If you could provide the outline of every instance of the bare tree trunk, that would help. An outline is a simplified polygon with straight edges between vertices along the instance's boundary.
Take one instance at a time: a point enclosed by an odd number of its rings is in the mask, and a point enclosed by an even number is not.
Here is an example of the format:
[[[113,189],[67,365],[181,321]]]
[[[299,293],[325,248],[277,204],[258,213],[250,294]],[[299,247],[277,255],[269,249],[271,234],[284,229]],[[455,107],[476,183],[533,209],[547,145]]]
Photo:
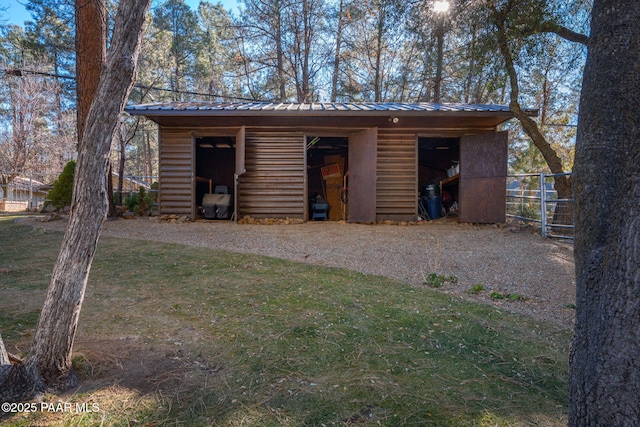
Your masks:
[[[576,321],[572,351],[570,357],[570,401],[569,426],[637,426],[640,419],[640,142],[640,71],[640,2],[633,0],[596,0],[593,7],[590,39],[582,86],[574,170],[576,226],[575,239],[575,260],[577,295]]]
[[[122,195],[124,182],[124,177],[126,157],[126,148],[125,125],[123,120],[119,126],[117,135],[118,135],[119,150],[118,173],[118,204],[121,205],[123,204],[123,199]]]
[[[466,103],[476,102],[475,97],[472,95],[473,91],[473,79],[475,76],[475,64],[476,50],[477,28],[474,23],[471,28],[471,39],[469,49],[469,61],[468,70],[464,87],[464,99]]]
[[[133,83],[133,77],[138,56],[143,24],[150,0],[122,0],[119,4],[112,41],[106,64],[101,75],[95,98],[88,113],[79,153],[75,176],[72,208],[68,227],[63,239],[59,256],[53,271],[50,284],[36,330],[33,346],[26,364],[20,369],[9,369],[5,376],[0,376],[0,397],[5,397],[4,390],[11,388],[26,388],[31,384],[23,378],[15,378],[16,373],[25,372],[37,386],[33,390],[46,388],[65,389],[76,382],[71,367],[71,353],[87,282],[101,227],[107,211],[106,188],[106,172],[111,142],[121,113]]]
[[[444,56],[443,50],[445,30],[444,32],[444,13],[439,13],[437,27],[436,35],[437,49],[436,70],[434,88],[434,92],[433,103],[441,103],[441,90],[442,76]]]
[[[150,137],[148,132],[146,128],[142,130],[145,132],[143,137],[145,149],[146,156],[145,161],[145,171],[146,175],[152,179],[154,173],[153,168],[153,163],[151,146]]]
[[[97,89],[101,71],[106,58],[106,20],[105,5],[103,0],[75,0],[76,47],[77,105],[77,118],[78,140],[81,141],[86,118],[94,95]]]
[[[382,101],[382,56],[384,48],[383,45],[386,14],[385,5],[379,5],[375,51],[374,80],[374,101],[378,102]]]
[[[113,162],[110,158],[109,162],[106,179],[107,179],[107,195],[108,211],[107,215],[110,217],[114,217],[117,216],[116,206],[115,206],[113,194]]]
[[[342,39],[344,27],[343,14],[344,0],[339,0],[338,20],[336,32],[336,45],[334,57],[334,62],[333,67],[332,78],[331,101],[335,103],[337,99],[338,85],[338,79],[340,70],[341,56]]]
[[[311,15],[313,12],[308,0],[304,0],[302,3],[303,11],[303,29],[302,36],[303,34],[302,55],[302,83],[301,96],[302,94],[301,102],[312,102],[311,84],[310,77],[310,61],[312,45],[313,29],[311,21]]]
[[[283,36],[283,32],[282,28],[283,24],[283,15],[282,4],[279,0],[275,0],[274,11],[278,16],[273,17],[276,19],[275,26],[276,50],[277,66],[278,84],[280,97],[279,101],[283,102],[286,101],[286,81],[284,65]]]

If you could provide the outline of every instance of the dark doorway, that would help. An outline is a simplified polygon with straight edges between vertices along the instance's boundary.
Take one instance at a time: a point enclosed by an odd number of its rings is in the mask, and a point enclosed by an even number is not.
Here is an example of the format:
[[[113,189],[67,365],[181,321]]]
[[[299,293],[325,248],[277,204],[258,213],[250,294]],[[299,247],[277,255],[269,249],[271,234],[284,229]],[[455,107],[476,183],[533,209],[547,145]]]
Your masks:
[[[307,175],[309,203],[309,220],[343,220],[347,219],[348,195],[346,188],[346,179],[348,171],[348,137],[321,137],[307,136],[306,141],[307,147]],[[322,209],[326,203],[326,212]]]
[[[203,200],[207,194],[220,193],[232,194],[234,187],[234,176],[236,156],[235,151],[235,136],[227,137],[206,137],[196,138],[195,157],[195,176],[196,186],[195,184],[196,203],[199,215],[203,213]],[[229,200],[233,200],[232,196]]]
[[[429,216],[434,219],[444,214],[457,213],[459,193],[459,178],[460,138],[437,138],[418,138],[418,191],[424,207],[429,209]],[[440,200],[434,200],[436,195]]]

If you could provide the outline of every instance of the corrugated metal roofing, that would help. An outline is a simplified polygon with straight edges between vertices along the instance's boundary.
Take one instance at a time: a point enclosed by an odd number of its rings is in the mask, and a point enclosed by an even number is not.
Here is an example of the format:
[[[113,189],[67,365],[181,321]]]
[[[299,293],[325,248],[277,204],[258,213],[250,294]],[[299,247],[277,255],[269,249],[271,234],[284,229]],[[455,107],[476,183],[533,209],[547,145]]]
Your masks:
[[[489,104],[463,104],[457,103],[445,104],[423,103],[399,103],[395,102],[381,103],[337,103],[329,102],[307,103],[280,103],[258,102],[200,102],[174,102],[131,105],[126,107],[125,111],[134,114],[147,114],[151,113],[172,114],[186,114],[190,113],[205,114],[227,113],[248,114],[254,113],[259,114],[284,114],[291,113],[314,114],[349,112],[353,113],[380,112],[384,113],[421,112],[494,113],[511,113],[508,106]]]

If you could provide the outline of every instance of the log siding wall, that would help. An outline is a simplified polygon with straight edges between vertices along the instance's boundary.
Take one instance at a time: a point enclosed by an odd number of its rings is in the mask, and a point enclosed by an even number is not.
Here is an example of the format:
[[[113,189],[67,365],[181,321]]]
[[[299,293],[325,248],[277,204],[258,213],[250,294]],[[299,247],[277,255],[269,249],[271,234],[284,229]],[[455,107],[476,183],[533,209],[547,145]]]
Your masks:
[[[193,138],[191,132],[183,130],[176,130],[160,129],[159,182],[159,209],[162,214],[175,214],[193,217],[195,209],[193,186],[194,163],[193,146]]]
[[[239,176],[236,198],[238,219],[247,215],[257,218],[284,217],[308,219],[307,180],[305,142],[305,134],[301,131],[293,132],[259,129],[247,129],[245,137],[245,162],[246,172]],[[417,167],[417,134],[411,130],[405,131],[378,129],[375,189],[375,220],[415,220],[417,213],[418,178]],[[160,128],[159,182],[159,209],[162,214],[185,215],[195,219],[196,207],[194,184],[195,155],[193,129]],[[474,191],[466,191],[469,177],[461,175],[461,189],[460,200],[462,221],[483,222],[504,222],[502,214],[470,219],[466,217],[477,209],[468,199],[470,194],[483,194],[492,209],[502,204],[500,200],[493,201],[485,195],[490,192],[490,186],[484,184]],[[491,132],[481,137],[489,141],[499,138],[500,144],[466,159],[466,166],[490,155],[501,157],[493,163],[502,165],[506,150],[506,136]],[[503,181],[496,184],[492,194],[503,195]],[[209,135],[215,132],[202,129],[197,132]],[[237,129],[225,130],[225,135],[237,133]],[[469,147],[480,150],[475,143]]]

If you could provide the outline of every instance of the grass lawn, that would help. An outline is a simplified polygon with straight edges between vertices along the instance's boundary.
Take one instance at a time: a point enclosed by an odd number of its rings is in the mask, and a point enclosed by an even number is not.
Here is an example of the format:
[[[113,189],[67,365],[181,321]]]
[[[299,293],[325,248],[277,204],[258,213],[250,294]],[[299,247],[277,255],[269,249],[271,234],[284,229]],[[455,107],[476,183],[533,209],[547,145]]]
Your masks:
[[[569,331],[500,310],[378,276],[369,276],[343,269],[325,268],[269,258],[176,245],[102,238],[92,269],[75,347],[74,363],[82,379],[81,388],[65,395],[48,395],[36,412],[0,417],[0,424],[11,426],[167,425],[184,426],[553,426],[566,425]],[[11,217],[0,217],[0,331],[11,352],[27,352],[62,235],[14,223]]]

